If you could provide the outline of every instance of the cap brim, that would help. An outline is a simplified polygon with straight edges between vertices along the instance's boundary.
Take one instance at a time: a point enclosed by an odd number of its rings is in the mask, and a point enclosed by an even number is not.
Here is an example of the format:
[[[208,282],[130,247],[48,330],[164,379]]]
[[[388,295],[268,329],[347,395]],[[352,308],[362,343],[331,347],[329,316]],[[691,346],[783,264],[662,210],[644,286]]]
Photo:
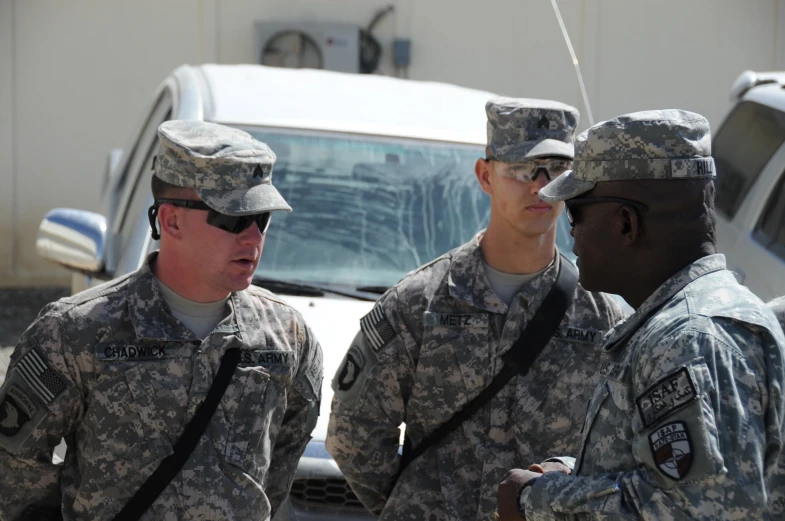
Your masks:
[[[196,189],[197,195],[209,206],[220,213],[233,216],[241,216],[279,210],[292,211],[292,209],[274,186],[270,184],[261,184],[248,188],[243,188],[232,190]]]
[[[545,139],[536,145],[526,154],[525,158],[529,159],[534,158],[550,156],[555,156],[566,157],[572,159],[574,156],[574,148],[573,144],[553,139]]]
[[[539,190],[539,197],[546,202],[556,202],[568,200],[589,191],[595,187],[596,182],[577,179],[572,169],[559,176],[555,179]]]

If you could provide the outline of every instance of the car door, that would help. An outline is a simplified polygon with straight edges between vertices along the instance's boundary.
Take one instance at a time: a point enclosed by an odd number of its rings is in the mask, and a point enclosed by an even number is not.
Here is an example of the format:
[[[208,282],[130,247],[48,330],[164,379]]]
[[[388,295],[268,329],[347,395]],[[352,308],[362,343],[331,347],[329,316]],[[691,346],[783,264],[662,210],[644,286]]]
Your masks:
[[[777,175],[773,187],[765,191],[767,196],[752,233],[739,242],[740,248],[749,250],[746,257],[747,286],[765,301],[785,294],[785,146],[773,157],[770,165]]]
[[[767,232],[771,232],[775,216],[766,217],[764,210],[777,183],[781,180],[785,164],[785,113],[769,106],[752,100],[744,100],[737,105],[725,121],[715,137],[712,148],[717,167],[716,193],[717,227],[717,241],[720,252],[725,254],[729,269],[735,272],[738,279],[760,297],[766,299],[785,292],[785,270],[783,260],[771,251],[769,239],[763,237],[759,231],[765,220]]]

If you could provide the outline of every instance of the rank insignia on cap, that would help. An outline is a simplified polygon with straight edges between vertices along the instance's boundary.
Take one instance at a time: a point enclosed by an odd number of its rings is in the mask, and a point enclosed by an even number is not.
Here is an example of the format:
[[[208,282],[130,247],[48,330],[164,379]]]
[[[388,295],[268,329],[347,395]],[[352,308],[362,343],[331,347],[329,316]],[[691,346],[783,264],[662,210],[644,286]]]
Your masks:
[[[376,306],[370,313],[362,318],[360,322],[362,332],[366,337],[373,350],[377,351],[395,337],[396,333],[379,306]]]
[[[663,425],[649,435],[650,445],[654,461],[661,473],[673,480],[680,480],[688,473],[693,460],[691,442],[685,423],[678,421]]]
[[[62,378],[53,370],[48,365],[35,349],[32,349],[21,358],[15,367],[15,370],[35,394],[39,396],[44,403],[48,405],[66,389],[66,385]]]

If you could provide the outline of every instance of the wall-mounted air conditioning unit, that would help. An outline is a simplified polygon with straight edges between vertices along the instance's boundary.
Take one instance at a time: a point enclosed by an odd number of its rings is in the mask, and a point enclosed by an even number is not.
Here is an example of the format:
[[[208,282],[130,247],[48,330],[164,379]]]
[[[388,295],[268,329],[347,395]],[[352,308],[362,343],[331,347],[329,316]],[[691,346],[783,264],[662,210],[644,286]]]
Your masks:
[[[264,65],[282,67],[323,69],[335,71],[356,73],[360,72],[360,27],[346,24],[288,22],[257,22],[256,27],[256,46],[258,62]]]

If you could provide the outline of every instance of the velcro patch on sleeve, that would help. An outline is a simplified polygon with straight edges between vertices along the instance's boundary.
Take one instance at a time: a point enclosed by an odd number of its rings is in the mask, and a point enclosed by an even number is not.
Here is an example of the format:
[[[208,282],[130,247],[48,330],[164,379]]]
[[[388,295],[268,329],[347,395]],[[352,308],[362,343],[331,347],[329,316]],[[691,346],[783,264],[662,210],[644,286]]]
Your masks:
[[[627,374],[627,365],[618,363],[610,360],[604,360],[599,368],[598,373],[601,377],[621,382],[623,382]]]
[[[32,349],[22,357],[15,366],[15,370],[30,388],[47,406],[67,388],[66,382],[55,372],[35,349]]]
[[[635,399],[642,420],[645,427],[649,427],[662,418],[682,408],[698,398],[697,386],[688,368],[683,367],[663,378],[651,386]]]
[[[18,370],[12,369],[8,374],[3,386],[0,390],[0,447],[12,454],[17,454],[38,427],[51,413],[36,392],[31,389]]]
[[[357,334],[350,347],[332,381],[332,388],[336,396],[344,406],[352,408],[360,406],[368,387],[370,375],[373,369],[378,363],[377,353],[372,347],[367,336],[362,331]]]
[[[675,421],[661,426],[649,435],[649,442],[654,462],[661,473],[670,479],[678,481],[684,478],[690,470],[693,460],[693,450],[692,443],[686,423],[681,421]]]
[[[376,306],[372,311],[360,320],[361,330],[367,339],[369,344],[374,351],[378,351],[398,334],[396,332],[384,314],[380,306]]]

